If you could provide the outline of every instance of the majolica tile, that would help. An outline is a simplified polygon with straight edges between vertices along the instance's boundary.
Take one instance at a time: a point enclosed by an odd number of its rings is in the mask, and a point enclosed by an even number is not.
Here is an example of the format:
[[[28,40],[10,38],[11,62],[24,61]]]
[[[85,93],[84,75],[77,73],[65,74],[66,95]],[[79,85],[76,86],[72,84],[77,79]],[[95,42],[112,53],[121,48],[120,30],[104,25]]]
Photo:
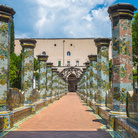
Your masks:
[[[97,87],[97,55],[89,55],[88,58],[89,56],[90,64],[90,94],[92,101],[96,101],[96,97]]]
[[[113,110],[118,111],[126,111],[126,99],[127,91],[133,91],[133,80],[132,69],[133,71],[132,62],[132,19],[134,12],[136,9],[133,5],[129,4],[123,4],[119,3],[121,4],[116,4],[109,7],[108,10],[110,17],[112,21],[112,25],[113,51],[112,57],[113,63],[113,75],[112,79],[113,95]]]
[[[48,56],[44,55],[38,55],[39,65],[39,80],[38,85],[39,83],[38,88],[40,92],[40,97],[41,99],[45,99],[46,97],[46,62],[48,58]]]
[[[9,55],[10,53],[10,37],[11,23],[13,16],[15,13],[15,12],[12,8],[2,5],[0,5],[0,14],[1,12],[0,17],[0,111],[2,111],[8,109],[7,102],[6,104],[7,100],[7,93],[9,90],[9,64],[10,62],[8,57],[11,55]],[[5,14],[8,14],[8,16],[5,16]]]
[[[106,96],[107,92],[109,89],[109,49],[110,39],[106,38],[99,38],[94,40],[96,44],[97,48],[97,79],[98,89],[96,95],[96,99],[97,103],[98,103],[105,106],[106,100]]]
[[[47,99],[52,97],[52,69],[53,63],[47,63],[47,73],[46,77],[47,83]]]
[[[22,49],[23,47],[22,52],[22,71],[21,78],[22,76],[21,83],[21,90],[25,92],[25,104],[32,104],[33,102],[33,95],[32,97],[33,91],[33,83],[34,67],[34,50],[36,42],[35,40],[31,39],[21,39],[20,41],[21,43]]]

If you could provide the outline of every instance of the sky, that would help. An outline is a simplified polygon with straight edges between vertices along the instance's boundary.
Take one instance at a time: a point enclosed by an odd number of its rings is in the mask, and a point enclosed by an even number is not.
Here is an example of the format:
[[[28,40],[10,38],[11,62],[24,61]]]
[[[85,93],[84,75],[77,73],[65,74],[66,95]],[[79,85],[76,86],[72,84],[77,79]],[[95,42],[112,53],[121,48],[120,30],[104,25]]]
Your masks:
[[[15,34],[15,38],[87,38],[108,37],[112,37],[111,32],[111,22],[107,10],[109,6],[118,3],[129,3],[133,4],[137,9],[138,7],[138,0],[0,0],[0,4],[8,6],[13,8],[16,12],[14,16]]]

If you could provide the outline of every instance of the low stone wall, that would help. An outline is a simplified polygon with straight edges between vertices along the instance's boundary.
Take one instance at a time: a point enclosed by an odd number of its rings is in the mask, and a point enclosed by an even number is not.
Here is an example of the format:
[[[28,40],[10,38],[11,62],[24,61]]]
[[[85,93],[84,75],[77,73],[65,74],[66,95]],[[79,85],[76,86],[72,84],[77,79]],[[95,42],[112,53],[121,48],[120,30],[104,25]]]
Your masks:
[[[38,103],[37,103],[35,107],[36,112],[37,111],[44,107],[45,106],[45,102],[43,101]]]
[[[134,92],[132,91],[128,92],[127,95],[127,113],[128,117],[129,117],[134,120],[138,121],[138,88],[135,88]]]
[[[122,116],[121,116],[118,114],[113,114],[111,110],[109,109],[111,108],[105,107],[101,107],[97,104],[95,103],[97,102],[91,102],[90,108],[91,107],[94,111],[94,112],[100,116],[104,121],[105,122],[106,122],[107,127],[116,131],[121,137],[126,138],[137,138],[138,136],[138,123],[135,119],[136,115],[132,114],[130,115],[134,115],[131,118],[126,116],[125,114]],[[77,92],[77,93],[84,102],[85,102],[85,96]],[[131,105],[127,106],[130,107],[131,110],[131,107],[137,104],[138,103],[131,102],[133,103],[129,103],[130,101],[127,103]],[[135,95],[135,99],[133,95],[132,97],[131,95],[132,100],[134,98],[135,100],[136,98],[136,93],[133,94]],[[136,109],[137,108],[132,108],[132,109]],[[128,98],[130,98],[129,96]],[[134,119],[131,119],[132,118]]]
[[[16,109],[17,110],[13,111],[14,117],[14,121],[13,122],[15,123],[19,121],[32,114],[32,107],[22,107],[24,108]]]
[[[15,108],[20,107],[23,103],[24,105],[24,92],[23,94],[20,90],[19,92],[19,89],[15,88],[11,88],[10,87],[9,92],[7,95],[7,103],[8,109],[13,110]]]
[[[121,137],[126,138],[138,138],[138,134],[137,127],[138,129],[138,124],[137,124],[131,120],[128,119],[130,118],[120,117],[115,117],[115,127],[114,128],[115,130]]]
[[[110,117],[109,112],[112,111],[105,107],[100,107],[98,113],[101,118],[105,121],[108,127],[109,127],[109,119]]]

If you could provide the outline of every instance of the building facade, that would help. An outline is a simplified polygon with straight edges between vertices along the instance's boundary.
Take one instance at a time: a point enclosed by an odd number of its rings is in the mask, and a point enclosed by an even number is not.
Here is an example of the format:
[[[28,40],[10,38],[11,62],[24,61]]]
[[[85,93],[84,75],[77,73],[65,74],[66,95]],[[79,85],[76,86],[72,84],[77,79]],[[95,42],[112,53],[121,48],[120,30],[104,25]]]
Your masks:
[[[97,48],[94,41],[94,38],[60,38],[54,39],[56,38],[51,39],[41,38],[36,38],[35,40],[37,41],[36,46],[34,50],[34,54],[35,58],[36,56],[41,54],[45,54],[49,56],[47,62],[52,62],[54,66],[56,66],[60,68],[60,70],[68,66],[80,66],[78,67],[84,66],[84,63],[89,60],[88,57],[88,55],[93,54],[97,54]],[[20,54],[22,48],[21,48],[19,40],[21,39],[15,39],[15,52],[16,54]],[[109,52],[109,58],[110,60],[112,56],[111,49],[111,45],[110,43]]]

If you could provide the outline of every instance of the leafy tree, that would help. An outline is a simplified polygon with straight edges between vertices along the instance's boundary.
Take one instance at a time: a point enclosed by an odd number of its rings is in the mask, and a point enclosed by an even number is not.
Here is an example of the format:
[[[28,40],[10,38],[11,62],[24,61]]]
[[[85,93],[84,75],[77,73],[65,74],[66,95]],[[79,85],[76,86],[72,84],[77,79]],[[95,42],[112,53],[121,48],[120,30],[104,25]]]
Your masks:
[[[138,12],[134,15],[134,19],[132,23],[132,36],[133,44],[132,42],[133,48],[133,62],[134,66],[137,66],[137,70],[133,70],[133,76],[134,74],[133,79],[134,80],[136,81],[137,80],[137,76],[138,72],[137,73],[138,67]]]
[[[34,58],[34,75],[36,78],[37,81],[39,79],[39,75],[38,71],[39,67],[39,63],[38,59]]]
[[[11,53],[10,58],[10,87],[12,88],[16,88],[21,89],[21,74],[22,60],[22,54],[18,55],[14,54],[16,53]],[[37,71],[39,67],[38,62],[39,64],[38,59],[34,58],[34,69],[35,73],[33,74],[37,77],[35,78],[38,78],[38,73]]]
[[[14,22],[12,22],[11,25],[11,37],[10,50],[10,54],[14,53],[14,45],[15,47],[14,40]]]
[[[138,63],[138,12],[134,15],[134,19],[132,23],[132,32],[133,46],[133,62],[135,67]]]
[[[34,71],[37,71],[39,68],[39,63],[38,59],[34,58]]]
[[[16,53],[11,53],[10,56],[10,87],[15,88],[21,89],[21,69],[22,59],[22,55],[21,54],[19,55],[14,54]]]

